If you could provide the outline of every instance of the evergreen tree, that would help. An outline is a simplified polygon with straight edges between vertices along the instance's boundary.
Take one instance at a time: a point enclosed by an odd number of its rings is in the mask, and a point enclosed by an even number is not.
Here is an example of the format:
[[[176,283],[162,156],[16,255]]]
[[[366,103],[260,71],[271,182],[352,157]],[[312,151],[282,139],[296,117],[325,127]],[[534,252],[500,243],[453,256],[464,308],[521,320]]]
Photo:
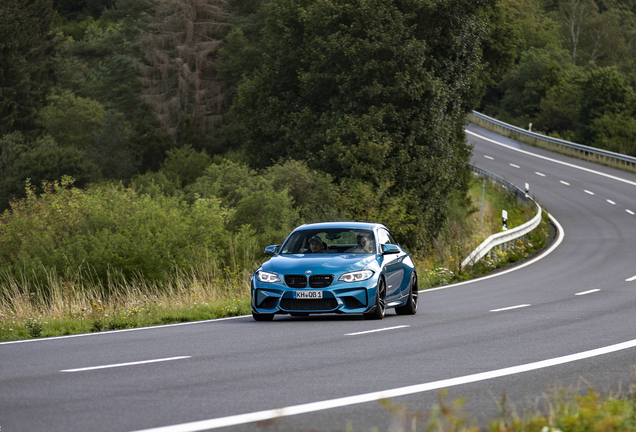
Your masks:
[[[47,94],[54,83],[52,57],[59,49],[61,41],[50,29],[55,16],[52,6],[51,0],[0,0],[0,136],[18,130],[25,131],[34,129],[34,118],[39,109],[44,105]]]
[[[266,166],[280,159],[305,160],[312,169],[325,171],[339,180],[354,178],[385,189],[388,196],[402,197],[412,219],[404,239],[412,246],[421,247],[435,236],[444,219],[449,194],[466,185],[466,164],[470,152],[465,143],[463,125],[465,113],[480,99],[486,69],[497,70],[498,63],[509,59],[514,49],[502,41],[488,40],[491,28],[489,18],[495,16],[495,0],[277,0],[268,5],[264,39],[266,49],[262,69],[240,86],[234,109],[246,126],[248,151],[255,166]],[[483,57],[485,44],[493,63],[488,65]]]
[[[215,76],[215,57],[228,26],[224,21],[226,14],[223,9],[225,2],[221,0],[159,0],[154,6],[154,10],[149,18],[150,30],[142,33],[142,47],[147,63],[139,66],[146,86],[143,97],[155,112],[163,130],[169,134],[175,142],[183,142],[185,137],[211,136],[215,127],[221,120],[220,112],[223,100],[223,87]]]

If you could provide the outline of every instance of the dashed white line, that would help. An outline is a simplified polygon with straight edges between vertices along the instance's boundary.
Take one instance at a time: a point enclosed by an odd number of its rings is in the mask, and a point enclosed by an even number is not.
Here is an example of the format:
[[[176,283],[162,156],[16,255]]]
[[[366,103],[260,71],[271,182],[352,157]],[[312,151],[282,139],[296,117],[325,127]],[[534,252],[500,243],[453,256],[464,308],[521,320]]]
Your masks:
[[[631,181],[604,173],[572,164],[568,163],[544,156],[543,156],[530,152],[512,147],[509,146],[475,133],[471,131],[465,130],[466,133],[484,140],[506,148],[506,149],[529,155],[537,158],[549,161],[580,170],[591,173],[608,178],[628,184],[636,186],[636,182]]]
[[[612,205],[616,205],[617,204],[613,201],[608,199],[606,201]]]
[[[494,158],[486,155],[484,155],[485,158],[490,160],[494,160]]]
[[[590,195],[595,195],[595,193],[588,190],[584,190],[584,192]]]
[[[625,280],[628,282],[630,282],[636,280],[636,276],[632,277],[628,279]]]
[[[625,350],[636,348],[636,339],[630,341],[578,353],[500,369],[436,381],[363,394],[355,395],[279,408],[191,422],[135,431],[139,432],[196,432],[269,420],[338,408],[375,401],[431,391],[513,375],[569,363]]]
[[[535,172],[535,174],[542,177],[546,177],[546,175],[542,173],[538,172]]]
[[[634,215],[636,214],[632,211],[628,209],[626,209],[626,212],[632,215]]]
[[[170,361],[190,358],[192,356],[178,356],[180,357],[175,357],[159,359],[141,361],[124,363],[98,366],[81,368],[62,370],[59,372],[77,372],[94,370],[112,368],[128,366],[136,365],[153,363]]]
[[[565,185],[570,186],[570,183],[564,181],[560,181],[560,183]]]
[[[523,308],[531,306],[530,304],[520,304],[522,305],[518,305],[504,308],[490,310],[490,312],[495,312],[506,311],[516,309]]]
[[[515,168],[520,168],[520,166],[510,163],[512,164],[509,165]]]
[[[589,294],[601,291],[600,289],[593,289],[588,291],[580,292],[575,294],[576,296],[580,296]]]
[[[403,328],[410,327],[410,325],[400,325],[402,326],[398,326],[392,327],[379,329],[373,330],[365,331],[354,333],[345,334],[345,336],[351,336],[365,334],[379,332]]]

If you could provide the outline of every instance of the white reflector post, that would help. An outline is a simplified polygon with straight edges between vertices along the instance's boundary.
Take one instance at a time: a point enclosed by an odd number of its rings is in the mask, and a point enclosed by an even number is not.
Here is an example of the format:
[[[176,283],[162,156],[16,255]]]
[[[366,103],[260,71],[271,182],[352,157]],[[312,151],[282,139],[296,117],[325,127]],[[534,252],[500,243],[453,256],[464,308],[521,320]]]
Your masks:
[[[507,221],[508,215],[506,210],[502,210],[502,220],[503,230],[507,230]]]

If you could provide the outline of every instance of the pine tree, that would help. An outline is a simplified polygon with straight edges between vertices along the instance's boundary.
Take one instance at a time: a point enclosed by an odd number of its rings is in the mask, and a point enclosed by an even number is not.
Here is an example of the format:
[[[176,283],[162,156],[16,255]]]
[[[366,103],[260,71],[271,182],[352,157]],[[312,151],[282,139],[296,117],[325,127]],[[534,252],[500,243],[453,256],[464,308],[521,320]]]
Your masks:
[[[59,48],[62,41],[50,29],[55,16],[51,0],[0,0],[0,136],[17,130],[26,131],[34,128],[34,118],[40,108],[44,105],[46,96],[54,83],[52,58]]]
[[[153,15],[148,17],[150,31],[142,31],[143,49],[147,63],[139,66],[146,88],[142,96],[155,112],[163,130],[169,134],[175,142],[182,142],[188,136],[213,136],[214,126],[221,122],[221,111],[224,95],[222,83],[217,80],[215,68],[216,56],[223,37],[229,26],[224,21],[226,14],[223,9],[224,0],[159,0],[153,7]]]

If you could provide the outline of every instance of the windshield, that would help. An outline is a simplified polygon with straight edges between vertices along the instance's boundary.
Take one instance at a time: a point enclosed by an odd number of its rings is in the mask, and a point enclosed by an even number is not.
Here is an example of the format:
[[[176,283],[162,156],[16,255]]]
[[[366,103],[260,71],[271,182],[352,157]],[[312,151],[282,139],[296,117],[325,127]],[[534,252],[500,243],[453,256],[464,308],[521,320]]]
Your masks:
[[[312,254],[323,253],[339,254],[343,253],[352,254],[369,254],[376,253],[375,237],[372,231],[368,230],[336,228],[334,229],[314,229],[300,230],[293,233],[282,246],[280,254]]]

